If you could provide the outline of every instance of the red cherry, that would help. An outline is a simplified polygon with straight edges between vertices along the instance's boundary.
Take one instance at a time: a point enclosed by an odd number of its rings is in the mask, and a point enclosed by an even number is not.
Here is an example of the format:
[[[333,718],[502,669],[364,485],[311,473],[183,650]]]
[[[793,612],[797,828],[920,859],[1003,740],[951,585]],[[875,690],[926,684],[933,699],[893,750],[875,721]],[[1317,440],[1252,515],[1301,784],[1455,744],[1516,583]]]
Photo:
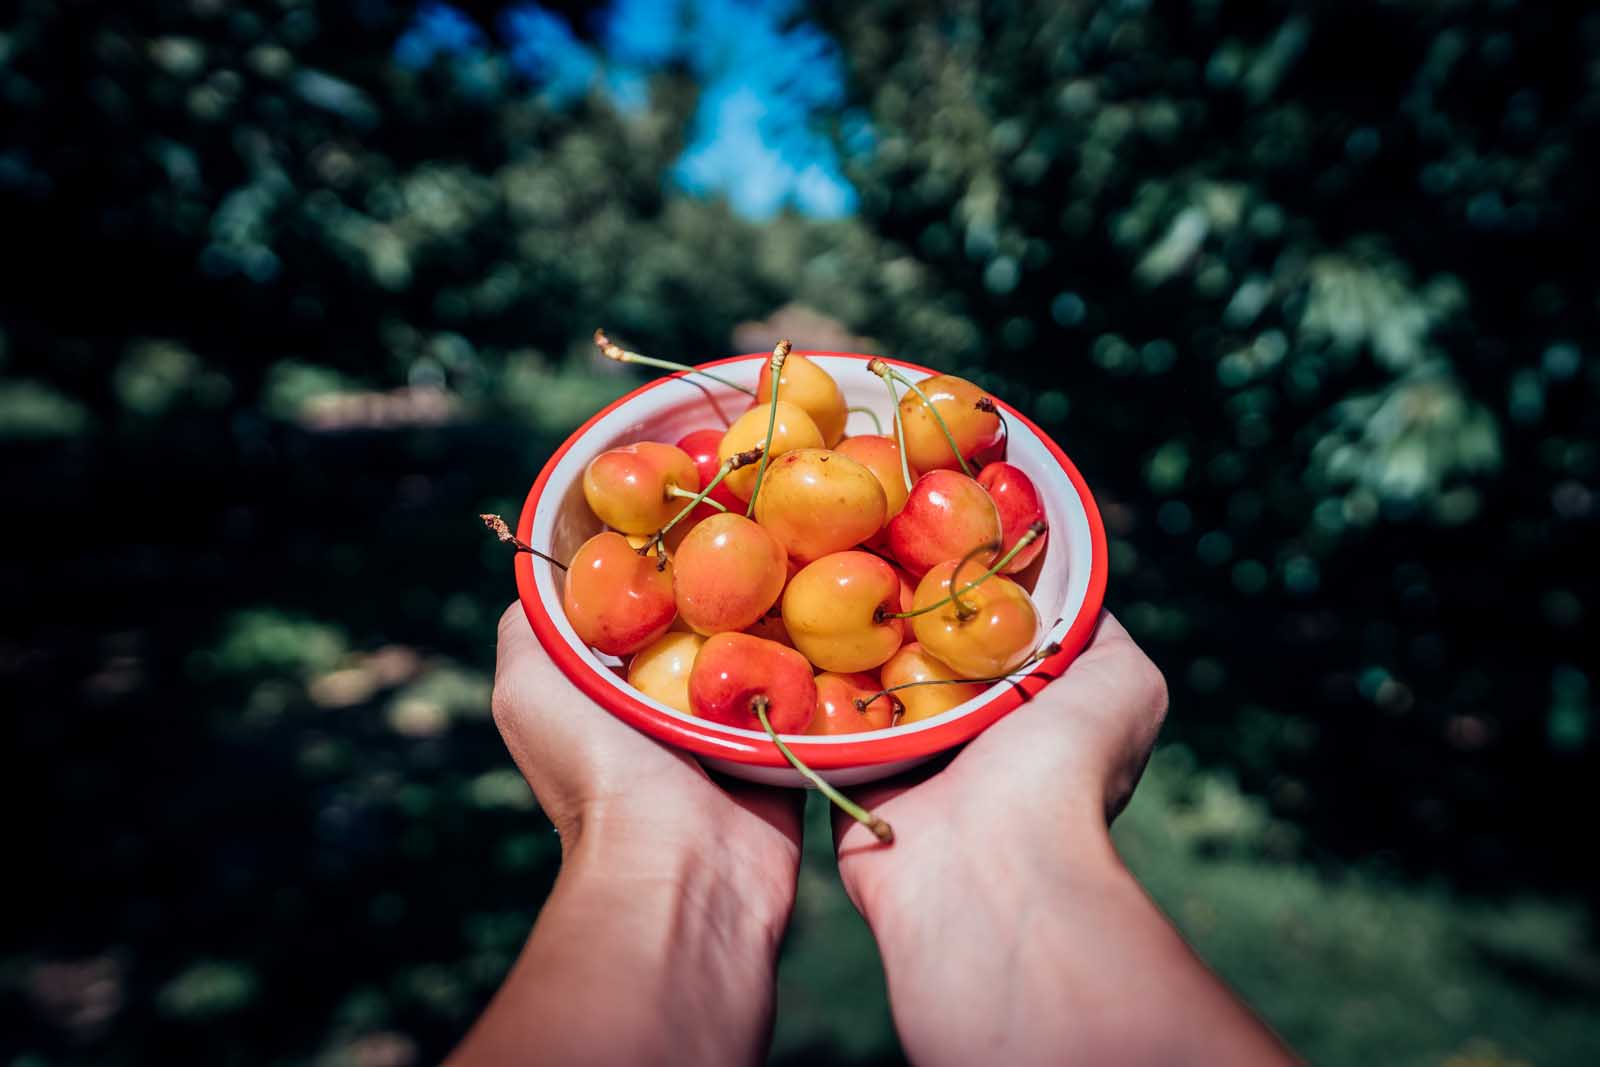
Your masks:
[[[913,575],[920,576],[941,562],[961,558],[978,546],[1001,541],[1001,524],[994,502],[977,482],[956,471],[933,469],[919,478],[901,511],[888,525],[890,545],[897,560]]]
[[[817,710],[817,690],[809,662],[799,652],[775,642],[732,631],[709,636],[696,657],[689,679],[689,701],[693,714],[722,724],[756,730],[762,730],[753,702],[758,697],[766,697],[768,720],[777,733],[803,733]]]
[[[884,729],[892,725],[894,702],[889,694],[879,695],[881,687],[876,676],[868,673],[842,673],[824,672],[815,678],[818,695],[817,711],[807,732],[814,735],[832,735]],[[863,712],[854,702],[858,699],[867,700],[874,697]]]
[[[697,469],[702,487],[712,482],[720,471],[721,461],[717,451],[723,436],[723,431],[712,429],[699,429],[686,434],[675,445],[691,457]],[[728,489],[724,481],[716,485],[708,495],[708,499],[715,501],[731,511],[743,511],[745,504]],[[690,525],[717,513],[716,509],[703,503],[696,507],[683,525]]]
[[[1014,544],[1034,522],[1045,520],[1045,509],[1036,487],[1024,472],[1009,463],[997,462],[985,466],[978,475],[977,481],[988,493],[995,503],[1002,525],[1001,543],[1007,548]],[[1026,569],[1044,550],[1047,534],[1041,536],[1016,556],[1002,569],[1002,573],[1014,574]]]

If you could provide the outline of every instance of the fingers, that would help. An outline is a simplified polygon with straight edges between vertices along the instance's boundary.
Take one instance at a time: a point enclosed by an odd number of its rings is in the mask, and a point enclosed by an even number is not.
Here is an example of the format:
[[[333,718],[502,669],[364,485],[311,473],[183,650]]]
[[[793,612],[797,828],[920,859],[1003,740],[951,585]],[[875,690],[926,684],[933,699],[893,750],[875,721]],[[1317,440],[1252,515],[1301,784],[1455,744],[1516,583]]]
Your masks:
[[[503,613],[499,621],[496,662],[492,706],[495,721],[512,752],[521,761],[520,741],[525,718],[537,713],[538,702],[531,698],[542,690],[538,682],[550,667],[548,657],[538,641],[519,603],[513,602]]]
[[[512,602],[505,610],[499,620],[496,668],[497,681],[502,674],[511,674],[524,671],[537,671],[540,661],[548,662],[548,658],[532,629],[520,602]]]
[[[1162,672],[1139,647],[1119,621],[1108,612],[1103,612],[1089,643],[1056,684],[1046,688],[1042,696],[1070,700],[1091,696],[1159,724],[1168,709],[1168,689]]]

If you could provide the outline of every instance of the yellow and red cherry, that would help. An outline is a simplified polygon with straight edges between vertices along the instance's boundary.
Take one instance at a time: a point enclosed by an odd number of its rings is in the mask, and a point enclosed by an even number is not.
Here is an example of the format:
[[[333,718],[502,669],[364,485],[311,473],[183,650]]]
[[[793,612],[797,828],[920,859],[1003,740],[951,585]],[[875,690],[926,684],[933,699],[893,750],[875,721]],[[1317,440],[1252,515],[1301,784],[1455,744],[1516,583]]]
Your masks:
[[[883,689],[891,691],[903,710],[899,723],[904,724],[925,720],[949,710],[979,695],[985,686],[964,681],[949,667],[930,654],[918,643],[905,644],[881,669],[880,673]]]
[[[982,404],[988,397],[978,386],[964,379],[949,375],[938,375],[915,384],[923,396],[908,388],[900,400],[899,415],[902,422],[908,460],[912,466],[924,472],[939,469],[962,469],[962,461],[995,446],[1002,438],[1001,422],[991,403]],[[945,426],[940,425],[929,405],[936,409]]]
[[[755,519],[771,533],[792,559],[805,563],[850,548],[870,538],[883,527],[886,507],[885,494],[876,476],[869,469],[846,456],[823,449],[795,449],[772,459],[754,507]]]
[[[718,449],[719,462],[726,461],[737,454],[766,444],[769,418],[773,421],[772,441],[767,460],[769,464],[781,454],[800,448],[823,448],[823,439],[813,420],[799,407],[779,398],[774,414],[769,404],[759,405],[739,416],[724,434]],[[760,464],[752,464],[729,473],[723,484],[741,501],[748,501],[754,489]]]
[[[725,432],[708,428],[693,431],[681,438],[675,446],[690,456],[696,467],[701,487],[711,484],[718,474],[722,462],[717,452]],[[724,482],[719,482],[710,491],[707,498],[730,510],[743,510],[743,501],[733,495]],[[717,509],[703,502],[697,506],[683,525],[696,523],[717,513]]]
[[[671,630],[636,653],[629,662],[627,680],[634,688],[664,704],[686,714],[691,714],[688,692],[689,676],[698,652],[706,639],[695,633]]]
[[[901,463],[899,448],[892,438],[881,435],[861,435],[847,438],[839,442],[834,451],[849,457],[867,468],[877,479],[884,490],[886,501],[885,524],[904,508],[909,493]],[[916,469],[909,469],[909,476],[914,484],[920,473]]]
[[[683,539],[692,527],[692,514],[690,519],[685,520],[666,530],[663,536],[626,534],[625,538],[635,550],[653,558],[657,555],[660,544],[664,544],[669,559],[675,554]],[[717,513],[712,509],[711,514]]]
[[[995,503],[1002,527],[1001,541],[1004,546],[1012,546],[1034,523],[1044,521],[1045,511],[1042,500],[1033,482],[1018,467],[1002,462],[986,465],[979,473],[976,480],[988,493]],[[1002,573],[1014,574],[1023,571],[1038,557],[1045,547],[1045,534],[1040,536],[1002,568]]]
[[[917,580],[902,568],[892,565],[899,583],[898,607],[893,610],[900,613],[909,613],[913,608]],[[914,640],[914,636],[910,618],[899,618],[903,633],[903,643],[908,643]]]
[[[606,450],[589,463],[583,478],[583,492],[590,508],[605,525],[626,534],[650,534],[660,529],[682,509],[685,496],[692,496],[700,488],[699,474],[691,457],[679,448],[656,442],[642,442]]]
[[[956,471],[934,470],[924,474],[917,480],[902,510],[888,524],[889,545],[896,559],[914,576],[921,576],[938,563],[959,558],[981,545],[1001,542],[1001,523],[995,504],[983,487],[974,480]]]
[[[794,648],[793,642],[782,619],[781,610],[773,609],[765,614],[753,624],[741,631],[749,635],[773,641]]]
[[[678,611],[693,630],[705,635],[746,629],[757,622],[777,600],[784,587],[787,571],[785,553],[773,536],[755,522],[733,512],[711,516],[691,528],[673,557],[673,593]]]
[[[893,567],[877,556],[861,551],[844,551],[827,555],[805,566],[789,583],[782,597],[782,618],[793,645],[821,671],[847,673],[869,670],[885,662],[901,644],[905,632],[897,619],[885,617],[900,610],[900,583]]]
[[[791,353],[786,357],[779,375],[779,395],[781,399],[796,405],[809,415],[820,433],[825,447],[833,447],[843,435],[848,413],[846,402],[836,380],[819,366],[802,355]],[[763,363],[757,383],[756,405],[763,410],[771,397],[771,364],[769,360]]]
[[[969,459],[969,465],[977,471],[993,463],[1004,462],[1008,458],[1009,430],[1004,418],[991,397],[987,397],[979,402],[980,410],[987,410],[999,416],[1002,431],[999,440],[987,447],[979,449]]]
[[[916,591],[913,610],[931,609],[912,618],[914,636],[922,647],[962,678],[984,678],[1008,674],[1028,659],[1042,631],[1037,610],[1025,589],[998,573],[971,584],[983,573],[970,563],[963,568],[961,560],[951,560],[934,567],[923,578]],[[952,576],[959,568],[964,574],[957,577],[958,594],[951,598]]]
[[[570,562],[564,581],[563,604],[566,616],[581,640],[605,654],[620,656],[630,655],[657,639],[671,627],[676,611],[673,594],[674,570],[668,562],[640,555],[619,532],[605,531],[584,542]]]
[[[810,664],[798,651],[777,643],[741,633],[719,633],[707,639],[697,654],[689,676],[688,695],[692,714],[727,725],[756,730],[762,730],[753,702],[758,698],[765,698],[766,715],[777,733],[804,733],[816,712],[817,693]]]
[[[817,710],[806,733],[814,735],[837,735],[889,728],[893,722],[894,701],[890,695],[882,693],[878,679],[871,674],[826,672],[816,676]],[[864,709],[856,704],[857,700],[863,701]]]

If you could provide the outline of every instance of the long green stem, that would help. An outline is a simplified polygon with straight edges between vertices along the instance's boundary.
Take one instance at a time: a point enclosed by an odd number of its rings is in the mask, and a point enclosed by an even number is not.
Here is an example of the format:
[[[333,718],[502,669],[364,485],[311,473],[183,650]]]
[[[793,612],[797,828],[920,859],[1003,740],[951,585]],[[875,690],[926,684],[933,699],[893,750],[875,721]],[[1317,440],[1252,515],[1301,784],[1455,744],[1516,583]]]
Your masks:
[[[770,363],[771,396],[769,402],[769,420],[766,437],[763,443],[763,453],[752,492],[747,505],[746,518],[753,515],[756,503],[764,478],[772,448],[782,367],[791,349],[791,341],[782,338],[774,348]]]
[[[882,432],[881,422],[873,409],[863,406],[854,406],[847,408],[847,412],[864,414],[873,422],[875,429],[875,433],[881,436]]]
[[[493,514],[480,514],[479,517],[490,531],[503,543],[511,545],[515,551],[531,554],[548,562],[565,572],[568,568],[566,564],[534,548],[515,536],[503,518]]]
[[[948,604],[955,603],[959,618],[970,618],[976,611],[963,603],[960,598],[1003,569],[1016,555],[1043,535],[1047,527],[1042,520],[1033,522],[1009,550],[980,577],[962,586],[957,586],[957,577],[962,566],[976,554],[993,549],[991,544],[980,545],[968,552],[957,565],[951,576],[951,592],[943,598],[918,609],[907,612],[884,613],[875,617],[879,620],[913,618],[936,610]]]
[[[868,362],[868,370],[878,375],[884,382],[891,398],[891,408],[902,475],[907,493],[911,492],[913,485],[910,475],[898,397],[892,379],[892,370],[880,357]]]
[[[702,502],[710,504],[726,513],[726,508],[715,501],[708,499],[708,494],[732,472],[754,462],[764,454],[764,448],[758,446],[730,457],[719,468],[718,472],[698,493],[688,494],[689,502],[639,550],[639,555],[647,555],[650,547],[661,541],[667,532],[688,515]],[[679,490],[675,495],[681,495],[685,491]]]
[[[686,490],[679,486],[674,485],[668,488],[667,495],[676,498],[693,500],[697,503],[702,502],[720,512],[727,512],[727,507],[716,500],[708,498],[702,493],[697,493]]]
[[[604,356],[618,362],[640,365],[671,371],[680,371],[701,376],[753,397],[755,390],[694,366],[628,351],[611,342],[603,330],[597,329],[594,336],[595,342]]]
[[[751,700],[751,708],[770,738],[789,763],[831,801],[853,818],[867,827],[882,843],[889,844],[894,840],[893,830],[887,822],[849,799],[827,782],[793,753],[773,728],[767,714],[769,701],[765,695],[758,695]]]
[[[919,398],[938,424],[957,459],[964,474],[973,477],[973,472],[957,444],[953,435],[938,409],[914,381],[891,368],[890,372],[894,378],[912,390]]]
[[[879,698],[905,689],[927,685],[966,684],[982,685],[1005,681],[1033,668],[1040,662],[1062,650],[1059,644],[1052,642],[1039,648],[1013,670],[1005,674],[969,679],[923,679],[899,684],[881,689],[867,698],[854,698],[853,703],[857,710],[864,713],[869,706]]]

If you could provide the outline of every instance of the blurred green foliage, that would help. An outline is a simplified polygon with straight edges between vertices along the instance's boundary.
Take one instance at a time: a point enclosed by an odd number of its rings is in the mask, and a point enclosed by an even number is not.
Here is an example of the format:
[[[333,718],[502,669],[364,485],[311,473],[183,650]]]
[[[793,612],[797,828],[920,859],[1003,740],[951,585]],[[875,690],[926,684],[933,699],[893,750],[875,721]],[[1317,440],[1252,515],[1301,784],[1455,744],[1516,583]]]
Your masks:
[[[785,330],[803,347],[864,346],[969,375],[1020,406],[1060,440],[1096,488],[1111,538],[1111,603],[1170,676],[1172,738],[1118,831],[1131,863],[1207,957],[1316,1062],[1582,1062],[1599,985],[1581,823],[1597,761],[1593,656],[1600,312],[1594,293],[1600,18],[1578,6],[1507,2],[934,4],[897,0],[821,5],[812,15],[840,44],[862,129],[836,128],[859,215],[754,222],[667,183],[695,110],[695,81],[670,65],[651,79],[646,106],[621,106],[600,89],[558,105],[492,53],[413,70],[391,58],[410,12],[377,3],[56,4],[23,0],[0,13],[0,216],[10,271],[0,294],[0,438],[15,542],[0,564],[0,655],[18,854],[29,858],[0,965],[0,1056],[13,1063],[226,1062],[410,1063],[437,1060],[491,992],[524,936],[559,854],[485,717],[495,617],[512,592],[504,556],[474,524],[484,509],[511,513],[559,437],[636,380],[595,358],[588,336],[600,324],[637,349],[694,360],[763,347]],[[896,1061],[871,945],[814,832],[783,972],[776,1061]]]

